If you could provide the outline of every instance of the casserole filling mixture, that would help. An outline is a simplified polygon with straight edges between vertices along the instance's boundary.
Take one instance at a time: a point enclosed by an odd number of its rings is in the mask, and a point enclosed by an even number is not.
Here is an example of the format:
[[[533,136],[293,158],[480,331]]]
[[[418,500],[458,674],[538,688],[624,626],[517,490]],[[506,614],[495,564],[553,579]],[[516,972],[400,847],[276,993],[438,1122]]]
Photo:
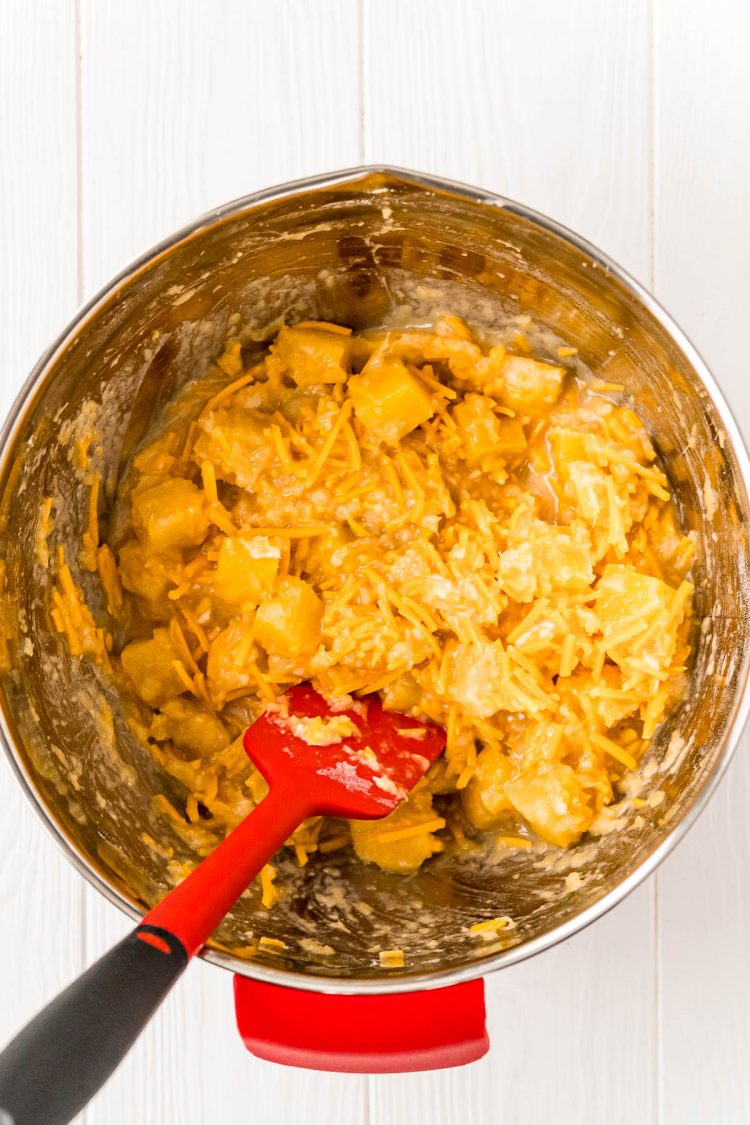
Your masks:
[[[184,786],[184,807],[157,797],[162,811],[200,854],[262,798],[265,784],[246,759],[240,735],[262,708],[293,683],[308,680],[329,699],[380,691],[387,707],[446,727],[446,753],[394,814],[379,822],[307,821],[289,841],[302,865],[311,853],[353,846],[358,856],[389,871],[410,873],[451,840],[469,840],[492,829],[502,848],[574,844],[616,798],[617,781],[638,764],[657,726],[685,692],[692,596],[688,575],[693,555],[644,425],[617,387],[592,377],[569,346],[531,342],[529,317],[519,317],[491,336],[448,314],[431,325],[354,334],[338,325],[310,322],[282,328],[260,362],[233,338],[206,376],[190,384],[158,420],[121,486],[108,542],[99,544],[97,476],[92,475],[92,516],[80,563],[101,576],[110,615],[109,632],[97,627],[60,556],[52,617],[72,649],[109,667],[128,703],[131,725],[164,770]],[[347,732],[310,727],[307,740],[337,740]],[[264,871],[263,902],[274,903],[273,869]]]

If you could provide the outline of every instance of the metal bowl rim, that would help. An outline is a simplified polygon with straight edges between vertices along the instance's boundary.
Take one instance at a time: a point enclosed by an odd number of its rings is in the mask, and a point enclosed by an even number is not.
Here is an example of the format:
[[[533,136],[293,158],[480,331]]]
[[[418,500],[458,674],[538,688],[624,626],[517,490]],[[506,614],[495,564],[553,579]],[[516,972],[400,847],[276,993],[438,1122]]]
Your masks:
[[[78,310],[37,362],[18,393],[0,431],[0,477],[5,471],[7,461],[27,406],[54,364],[88,319],[141,270],[185,240],[250,208],[314,190],[352,184],[369,176],[382,175],[432,191],[449,192],[481,204],[501,208],[553,234],[589,258],[594,268],[601,268],[614,276],[649,312],[682,351],[705,387],[728,433],[746,491],[750,489],[750,461],[741,433],[721,390],[702,357],[675,320],[640,282],[587,240],[551,218],[509,198],[459,182],[386,164],[372,164],[321,174],[280,184],[236,199],[208,211],[149,248],[111,278]],[[204,960],[248,977],[301,990],[341,994],[394,993],[446,986],[475,978],[530,958],[572,937],[611,910],[649,877],[691,828],[705,808],[719,784],[736,749],[750,711],[748,672],[750,654],[744,656],[742,678],[732,713],[725,727],[723,750],[690,808],[678,819],[661,844],[630,875],[584,911],[539,937],[457,968],[422,974],[372,978],[333,978],[276,969],[254,962],[243,961],[218,949],[205,949],[200,955]],[[62,852],[85,879],[131,919],[139,920],[143,913],[111,884],[74,848],[42,797],[16,749],[3,711],[0,707],[0,742],[20,786]]]

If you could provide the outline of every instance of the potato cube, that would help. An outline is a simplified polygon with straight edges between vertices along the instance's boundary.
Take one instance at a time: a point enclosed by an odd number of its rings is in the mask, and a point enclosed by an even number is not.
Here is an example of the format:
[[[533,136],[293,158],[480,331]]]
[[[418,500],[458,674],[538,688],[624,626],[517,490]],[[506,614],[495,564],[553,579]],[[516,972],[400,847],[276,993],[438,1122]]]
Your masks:
[[[172,645],[169,632],[166,628],[158,628],[154,631],[152,639],[137,641],[127,645],[121,652],[122,667],[133,682],[137,694],[144,702],[153,707],[159,707],[185,691],[185,685],[174,667],[174,662],[179,658]]]
[[[487,718],[499,710],[503,702],[502,692],[496,688],[501,679],[501,645],[487,642],[480,644],[458,644],[453,652],[449,665],[450,671],[446,694],[449,700],[460,704],[468,714],[481,718]]]
[[[645,666],[653,676],[662,677],[667,673],[675,652],[677,629],[683,618],[685,612],[675,615],[671,612],[675,590],[658,578],[642,574],[625,565],[608,565],[597,585],[596,612],[600,622],[607,655],[625,671],[643,671]]]
[[[527,445],[526,435],[523,426],[517,419],[503,418],[498,421],[499,431],[496,450],[508,458],[515,457],[525,452]]]
[[[594,814],[588,803],[585,793],[574,770],[569,766],[559,763],[551,765],[535,774],[527,775],[509,783],[506,787],[506,793],[513,806],[528,822],[534,831],[543,839],[560,847],[566,847],[573,843],[590,827]]]
[[[306,574],[323,580],[331,577],[331,568],[340,568],[342,559],[347,545],[352,539],[352,532],[333,523],[324,533],[309,541],[310,545],[304,557],[304,567]]]
[[[572,501],[575,512],[581,516],[590,527],[604,526],[609,517],[609,499],[606,474],[601,468],[587,461],[574,461],[568,465],[568,479],[565,489],[565,495]]]
[[[218,702],[222,701],[229,692],[248,687],[253,681],[249,670],[255,651],[253,643],[252,624],[252,614],[243,614],[232,619],[227,626],[210,644],[207,660],[207,685],[212,698]]]
[[[406,874],[417,870],[423,862],[441,848],[440,842],[432,832],[426,831],[391,840],[381,838],[393,832],[407,831],[421,824],[434,823],[438,814],[434,810],[430,794],[422,790],[405,799],[388,817],[375,821],[353,820],[349,821],[355,853],[364,862],[375,863],[385,871]]]
[[[505,792],[505,788],[511,774],[512,767],[508,758],[498,749],[488,746],[483,749],[477,757],[475,774],[461,792],[461,799],[464,811],[470,822],[479,829],[490,829],[498,826],[512,806]]]
[[[242,347],[240,339],[233,339],[228,342],[222,354],[217,360],[217,364],[224,373],[231,378],[239,376],[243,369],[241,350]]]
[[[285,328],[281,329],[272,350],[286,372],[300,388],[324,384],[344,383],[347,377],[352,349],[352,340],[350,336],[317,328]]]
[[[220,599],[231,604],[248,603],[256,606],[270,591],[278,572],[282,550],[265,536],[237,536],[225,538],[221,545],[214,581],[215,592]]]
[[[460,429],[468,463],[474,465],[498,452],[498,444],[500,433],[500,422],[494,411],[494,402],[486,396],[478,394],[467,394],[463,400],[454,407],[452,415]]]
[[[297,657],[313,653],[320,642],[323,605],[310,585],[300,578],[286,577],[279,581],[274,594],[261,602],[256,615],[254,627],[254,639],[270,654],[286,657]]]
[[[594,580],[592,549],[590,534],[582,525],[574,525],[569,528],[549,528],[540,539],[537,550],[540,569],[546,567],[540,578],[540,589],[544,595],[553,594],[556,587],[573,591],[582,591],[588,588]]]
[[[558,470],[565,480],[568,467],[573,463],[590,459],[587,453],[587,439],[589,435],[583,432],[561,427],[555,427],[549,430],[549,442]]]
[[[193,448],[193,459],[199,464],[206,460],[213,462],[217,479],[251,490],[261,474],[271,462],[274,455],[263,420],[249,411],[237,408],[227,409],[217,408],[199,421],[200,432]]]
[[[605,637],[634,629],[636,634],[645,628],[656,615],[669,610],[674,592],[672,588],[658,578],[643,574],[626,565],[609,565],[605,571],[597,586],[598,597],[596,607]]]
[[[153,603],[162,603],[173,580],[171,576],[179,568],[180,558],[177,552],[160,555],[153,554],[139,540],[133,539],[126,542],[119,550],[119,573],[122,584],[125,589]]]
[[[487,384],[487,393],[496,395],[513,410],[522,414],[535,415],[543,412],[553,406],[559,396],[563,381],[566,373],[564,368],[547,364],[528,357],[512,355],[508,357],[498,378]]]
[[[170,477],[159,483],[137,492],[132,501],[132,522],[138,538],[153,551],[158,553],[177,548],[196,547],[204,541],[209,529],[209,520],[205,512],[203,496],[199,489],[190,481],[179,477]]]
[[[185,699],[176,698],[165,703],[154,720],[151,730],[152,736],[158,740],[170,739],[177,748],[189,753],[207,757],[220,753],[229,746],[231,739],[221,720],[215,715],[203,709],[201,705]]]
[[[493,457],[510,458],[524,452],[527,446],[525,434],[522,424],[518,420],[499,416],[495,412],[495,404],[490,396],[479,394],[467,394],[462,402],[454,406],[453,417],[460,428],[469,464],[479,464]]]
[[[430,418],[435,411],[430,395],[400,359],[375,357],[365,367],[361,374],[349,378],[348,390],[357,418],[369,430],[390,445],[395,445],[407,434]]]
[[[498,576],[502,589],[515,601],[527,603],[540,594],[545,596],[557,589],[584,591],[594,580],[592,548],[589,531],[582,524],[569,527],[548,526],[538,521],[530,527],[527,540],[500,553],[498,565]]]

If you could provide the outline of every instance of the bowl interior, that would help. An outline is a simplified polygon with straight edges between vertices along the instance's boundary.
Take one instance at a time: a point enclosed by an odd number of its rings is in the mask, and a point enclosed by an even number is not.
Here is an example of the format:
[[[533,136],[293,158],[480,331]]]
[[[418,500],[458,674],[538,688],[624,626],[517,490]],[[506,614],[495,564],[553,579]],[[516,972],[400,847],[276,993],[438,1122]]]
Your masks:
[[[383,979],[376,950],[403,947],[408,962],[401,978],[499,964],[600,904],[643,867],[690,812],[730,744],[745,684],[748,619],[748,550],[744,455],[729,418],[693,355],[665,327],[659,312],[595,254],[512,205],[463,190],[446,190],[418,178],[374,172],[260,201],[245,201],[177,240],[128,272],[72,326],[40,371],[14,423],[2,464],[0,548],[7,564],[3,615],[8,648],[2,676],[2,704],[8,736],[25,776],[60,833],[119,898],[139,909],[153,903],[170,885],[169,863],[189,858],[185,845],[154,810],[152,798],[170,786],[125,724],[117,699],[94,670],[70,657],[47,623],[50,575],[34,549],[34,531],[42,499],[53,496],[57,514],[50,544],[79,544],[87,513],[87,487],[70,454],[82,419],[97,426],[104,452],[107,501],[111,504],[119,474],[158,406],[209,361],[235,325],[246,340],[266,341],[283,323],[308,318],[335,320],[359,328],[380,323],[396,306],[411,318],[428,319],[437,307],[486,323],[524,311],[579,348],[583,361],[598,374],[626,386],[652,434],[697,547],[696,598],[699,619],[689,698],[657,734],[651,753],[628,788],[647,804],[615,808],[609,824],[564,854],[501,854],[490,841],[467,854],[437,856],[413,877],[392,876],[347,857],[313,857],[305,868],[283,861],[284,899],[269,913],[252,893],[244,897],[217,933],[215,945],[242,971],[281,971],[358,986]],[[472,922],[508,914],[517,926],[486,943],[467,932]],[[262,934],[286,942],[283,958],[250,952]],[[103,606],[95,575],[73,572],[92,606]],[[163,857],[145,844],[144,833],[165,846]]]

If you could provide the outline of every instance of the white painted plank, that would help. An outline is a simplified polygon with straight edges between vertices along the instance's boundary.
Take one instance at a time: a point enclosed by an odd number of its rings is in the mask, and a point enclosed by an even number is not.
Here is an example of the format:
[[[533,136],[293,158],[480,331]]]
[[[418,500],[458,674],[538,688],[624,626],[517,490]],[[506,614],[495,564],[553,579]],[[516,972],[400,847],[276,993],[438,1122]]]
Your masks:
[[[198,968],[206,979],[202,994],[202,1046],[208,1055],[206,1068],[207,1082],[204,1089],[204,1115],[187,1118],[197,1125],[212,1121],[243,1122],[257,1120],[269,1125],[295,1125],[307,1122],[319,1122],[324,1125],[369,1125],[367,1114],[367,1079],[357,1075],[337,1075],[280,1066],[256,1059],[245,1050],[233,1025],[232,975],[203,963]],[[223,1090],[215,1088],[222,1079],[227,1084]]]
[[[127,4],[82,0],[84,286],[88,293],[145,247],[209,207],[276,182],[357,162],[359,127],[356,7],[343,0],[327,0],[314,6],[295,2],[173,0],[155,5],[145,0]],[[229,973],[198,963],[186,975],[125,1062],[91,1106],[85,1119],[93,1125],[132,1125],[133,1120],[168,1125],[205,1125],[207,1121],[257,1119],[272,1125],[304,1119],[314,1107],[330,1125],[364,1122],[365,1082],[361,1079],[284,1070],[250,1058],[235,1032]],[[89,891],[88,957],[93,958],[126,931],[127,922]]]
[[[359,146],[358,22],[356,5],[343,0],[320,0],[313,5],[287,0],[270,4],[263,0],[170,0],[157,4],[142,0],[122,5],[114,0],[82,0],[83,45],[85,276],[86,291],[93,290],[141,250],[210,207],[273,184],[356,163]]]
[[[445,5],[395,5],[383,1],[367,10],[367,160],[385,159],[472,180],[525,200],[571,224],[648,280],[648,131],[643,116],[648,52],[642,5],[506,4],[497,17],[482,3],[450,20]],[[336,58],[321,55],[322,33],[309,63],[323,89],[297,79],[303,38],[292,6],[208,5],[133,7],[102,3],[93,40],[90,9],[84,7],[86,98],[94,118],[86,127],[87,292],[141,248],[202,208],[276,179],[355,162],[357,154],[354,5],[339,5],[325,21]],[[653,981],[646,891],[565,947],[490,980],[490,1025],[496,1047],[490,1059],[464,1072],[372,1082],[371,1122],[525,1121],[653,1120],[650,997]],[[665,0],[657,8],[657,291],[706,354],[742,416],[750,393],[739,373],[741,309],[750,289],[743,234],[748,183],[747,79],[736,43],[747,41],[747,11],[729,1],[722,17],[703,0],[690,7]],[[711,809],[659,876],[663,993],[663,1123],[738,1122],[750,1118],[746,903],[748,766],[742,753]],[[75,304],[75,147],[72,7],[14,0],[0,6],[0,291],[5,363],[0,393],[6,406],[21,376]],[[246,1057],[231,1027],[228,975],[199,964],[126,1065],[125,1079],[95,1102],[87,1118],[92,1123],[240,1120],[262,1111],[267,1122],[295,1121],[313,1110],[321,1121],[363,1121],[361,1082],[277,1070]],[[0,831],[0,895],[3,905],[0,1035],[6,1036],[78,968],[77,881],[23,803],[9,772],[0,769],[4,813]],[[90,957],[125,929],[126,922],[97,899],[90,931]],[[261,74],[276,92],[258,110]],[[58,920],[56,944],[45,941],[50,917]],[[19,886],[20,865],[34,883]],[[271,66],[282,54],[296,65]]]
[[[750,389],[746,372],[745,313],[750,297],[748,194],[750,190],[750,79],[742,46],[750,40],[750,12],[746,4],[666,1],[656,7],[656,292],[702,351],[726,393],[747,438]],[[662,993],[663,1125],[696,1125],[708,1121],[721,1125],[735,1125],[750,1119],[750,977],[747,966],[750,901],[748,897],[750,768],[746,735],[727,778],[704,816],[659,875],[660,957]]]
[[[650,938],[650,887],[645,887],[591,928],[538,957],[489,977],[486,982],[491,1053],[483,1060],[459,1070],[372,1079],[371,1116],[372,1125],[452,1125],[459,1120],[478,1125],[540,1125],[555,1121],[563,1125],[642,1125],[652,1119],[654,1074],[651,1062],[655,980]]]
[[[51,8],[41,0],[9,0],[0,6],[0,333],[3,359],[0,381],[0,412],[4,415],[36,359],[72,312],[76,303],[76,196],[74,4],[61,2]],[[82,884],[29,806],[6,762],[0,763],[0,904],[0,1044],[4,1043],[27,1019],[78,972],[81,966]]]
[[[447,0],[422,0],[405,5],[395,0],[365,0],[364,43],[365,160],[400,164],[472,182],[526,202],[578,229],[643,279],[649,278],[651,250],[649,200],[649,24],[647,2],[628,4],[481,2],[459,6]],[[488,1011],[494,1046],[489,1059],[463,1071],[372,1080],[372,1125],[424,1125],[467,1119],[478,1125],[540,1125],[549,1121],[621,1125],[652,1120],[655,1112],[655,1043],[653,887],[646,887],[608,918],[570,943],[520,967],[487,979]]]
[[[598,4],[585,0],[569,0],[529,3],[525,0],[480,0],[461,6],[446,0],[364,0],[364,116],[366,161],[385,161],[470,182],[506,195],[550,215],[589,238],[646,281],[649,273],[649,33],[647,0]]]

